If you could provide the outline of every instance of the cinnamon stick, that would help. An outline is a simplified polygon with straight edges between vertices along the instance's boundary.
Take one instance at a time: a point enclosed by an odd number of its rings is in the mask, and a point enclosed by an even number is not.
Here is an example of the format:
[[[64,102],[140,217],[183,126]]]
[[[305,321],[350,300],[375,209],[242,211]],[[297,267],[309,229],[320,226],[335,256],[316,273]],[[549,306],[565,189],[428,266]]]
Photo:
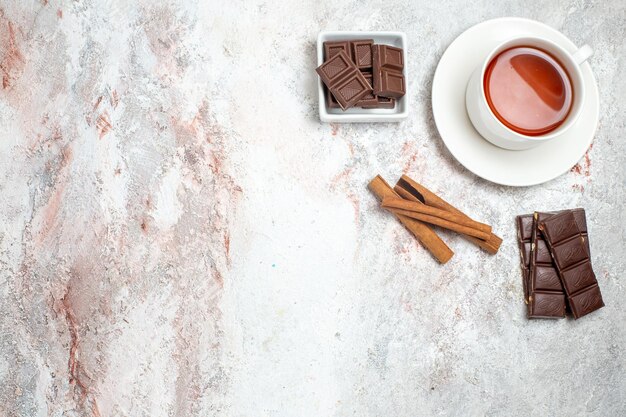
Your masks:
[[[392,208],[410,211],[420,213],[437,217],[460,225],[479,230],[487,234],[491,233],[491,226],[473,220],[463,215],[423,204],[422,203],[410,201],[399,198],[385,197],[382,202],[382,207],[387,208]]]
[[[411,211],[393,208],[386,208],[395,214],[404,216],[419,220],[424,222],[442,227],[462,234],[485,240],[489,237],[489,233],[484,232],[470,227],[465,226],[434,216]]]
[[[430,227],[423,223],[414,219],[401,215],[395,215],[397,218],[419,241],[439,262],[443,264],[450,260],[454,253],[446,244]],[[386,197],[399,197],[384,179],[379,174],[370,182],[368,187],[379,200],[383,200]]]
[[[418,201],[424,204],[459,214],[469,217],[459,210],[420,184],[404,174],[397,183],[394,189],[400,196],[406,199],[417,202]],[[471,242],[485,250],[491,254],[496,254],[503,240],[492,232],[486,240],[479,239],[469,236],[463,236]]]

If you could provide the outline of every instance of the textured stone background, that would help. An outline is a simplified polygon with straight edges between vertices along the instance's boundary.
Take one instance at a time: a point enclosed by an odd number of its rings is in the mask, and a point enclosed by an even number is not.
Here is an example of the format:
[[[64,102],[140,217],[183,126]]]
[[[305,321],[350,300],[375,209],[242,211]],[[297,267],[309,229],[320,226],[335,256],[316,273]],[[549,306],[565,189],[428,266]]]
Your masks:
[[[626,415],[626,292],[622,277],[626,264],[626,127],[626,3],[622,1],[553,0],[520,2],[482,1],[258,1],[1,1],[0,7],[0,416],[607,416]],[[601,94],[601,120],[592,148],[572,171],[542,186],[518,189],[496,186],[474,176],[452,159],[437,135],[430,110],[430,88],[435,65],[448,44],[465,29],[485,19],[510,15],[537,19],[559,29],[579,45],[587,41],[597,51],[591,61]],[[412,114],[403,124],[331,125],[318,123],[314,42],[321,29],[406,31],[410,44]],[[594,263],[607,307],[581,320],[528,321],[525,317],[513,218],[518,213],[577,206],[587,209]],[[364,186],[378,172],[392,181],[407,172],[481,220],[488,221],[505,240],[500,253],[490,257],[456,236],[442,233],[457,254],[449,264],[440,267],[394,220],[380,210]]]

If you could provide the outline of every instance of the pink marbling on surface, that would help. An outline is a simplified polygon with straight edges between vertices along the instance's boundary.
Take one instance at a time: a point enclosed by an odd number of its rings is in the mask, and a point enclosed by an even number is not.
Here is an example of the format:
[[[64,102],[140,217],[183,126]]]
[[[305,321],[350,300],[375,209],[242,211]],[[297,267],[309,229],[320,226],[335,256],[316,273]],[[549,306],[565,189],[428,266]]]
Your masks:
[[[13,251],[1,264],[6,286],[2,313],[11,317],[10,328],[19,344],[2,350],[9,369],[1,377],[4,388],[0,394],[0,415],[157,415],[165,409],[168,415],[193,416],[209,404],[219,410],[219,395],[229,386],[221,346],[222,323],[219,301],[230,266],[230,233],[242,191],[234,176],[228,154],[233,144],[229,127],[220,124],[210,106],[215,82],[192,69],[203,54],[201,42],[190,34],[196,25],[191,4],[189,11],[146,3],[131,7],[109,4],[112,8],[85,8],[77,3],[55,3],[55,7],[41,4],[4,6],[0,11],[3,135],[2,166],[10,168],[2,189],[11,196],[3,204],[3,247]],[[114,30],[120,24],[134,30]]]
[[[626,120],[625,44],[624,1],[582,2],[543,0],[516,4],[487,0],[462,8],[456,1],[268,1],[38,0],[0,1],[0,417],[156,416],[319,416],[626,415],[626,350],[624,260]],[[495,186],[473,176],[452,158],[437,135],[430,108],[432,73],[446,46],[466,28],[486,18],[513,14],[541,20],[596,51],[591,60],[604,106],[593,147],[572,171],[542,186],[519,189]],[[319,30],[403,30],[409,39],[408,60],[414,78],[407,96],[414,111],[401,124],[327,125],[318,121],[315,40]],[[585,206],[590,230],[592,256],[606,307],[578,321],[532,322],[526,320],[513,219],[518,213]],[[381,209],[365,186],[378,173],[392,182],[405,172],[487,224],[505,239],[499,254],[491,257],[452,233],[440,233],[456,255],[442,267],[395,221]]]

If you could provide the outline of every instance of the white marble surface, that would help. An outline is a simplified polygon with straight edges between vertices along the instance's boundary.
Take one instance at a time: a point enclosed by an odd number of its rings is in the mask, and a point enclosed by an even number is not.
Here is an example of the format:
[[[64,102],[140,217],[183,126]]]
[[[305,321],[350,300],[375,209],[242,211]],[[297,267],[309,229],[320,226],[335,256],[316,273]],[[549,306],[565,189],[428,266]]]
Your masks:
[[[528,2],[474,1],[208,1],[4,1],[0,3],[0,416],[626,416],[626,292],[622,275],[626,267],[626,125],[626,4],[622,1],[549,0]],[[430,89],[434,68],[445,47],[463,30],[484,19],[510,15],[537,19],[562,31],[578,44],[589,42],[597,51],[591,61],[601,93],[601,120],[592,148],[572,171],[544,185],[520,189],[492,185],[470,174],[451,158],[437,134],[430,109]],[[403,124],[329,125],[318,123],[314,71],[316,34],[322,29],[406,31],[410,44],[412,114]],[[514,225],[516,213],[577,206],[587,209],[594,264],[607,307],[581,320],[528,321],[525,317]],[[450,264],[439,266],[394,220],[381,211],[365,186],[377,172],[392,181],[406,172],[476,217],[490,223],[504,239],[500,253],[490,257],[453,234],[442,233],[456,253]]]

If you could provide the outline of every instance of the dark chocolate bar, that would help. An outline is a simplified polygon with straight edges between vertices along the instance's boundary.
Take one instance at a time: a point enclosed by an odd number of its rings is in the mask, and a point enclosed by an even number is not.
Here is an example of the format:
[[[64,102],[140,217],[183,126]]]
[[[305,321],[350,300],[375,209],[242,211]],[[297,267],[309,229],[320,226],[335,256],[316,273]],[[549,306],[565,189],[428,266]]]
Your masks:
[[[539,316],[538,312],[539,302],[544,303],[551,299],[562,299],[562,296],[559,297],[551,295],[540,294],[533,298],[533,305],[529,302],[531,286],[536,289],[545,289],[545,281],[542,277],[538,277],[541,282],[532,284],[530,283],[531,269],[531,245],[534,240],[533,233],[536,225],[533,214],[518,215],[516,219],[518,245],[520,253],[520,262],[522,273],[522,279],[525,303],[528,305],[528,311],[529,317],[534,317]],[[537,257],[535,265],[539,266],[539,273],[547,272],[544,266],[553,262],[547,248],[543,235],[538,231],[537,235],[536,250]],[[582,231],[583,236],[587,238],[587,228],[584,208],[577,208],[572,210],[578,226]],[[545,220],[550,216],[561,212],[555,212],[537,213],[540,220]],[[565,307],[566,313],[569,309],[566,302]],[[588,250],[588,239],[586,240]]]
[[[355,105],[363,96],[372,91],[372,87],[367,81],[347,54],[342,50],[326,61],[319,67],[316,70],[323,82],[327,87],[336,99],[340,107],[345,110]]]
[[[590,254],[588,247],[588,238],[584,237],[581,228],[576,220],[575,213],[571,210],[567,210],[558,214],[553,215],[537,224],[543,234],[555,265],[557,271],[563,285],[569,306],[573,316],[577,319],[604,306],[599,286],[591,265]]]
[[[538,223],[552,216],[552,214],[535,212],[533,217],[529,267],[526,286],[528,294],[528,318],[564,318],[566,311],[566,304],[564,290],[555,267],[554,267],[550,253],[541,233],[538,228]]]
[[[518,245],[520,253],[520,261],[522,273],[522,278],[525,302],[528,304],[528,287],[527,283],[528,279],[530,263],[530,259],[531,243],[533,227],[533,214],[518,215],[516,219],[517,227],[517,231]]]
[[[406,92],[404,77],[402,73],[396,71],[383,69],[380,73],[380,79],[379,88],[375,94],[386,97],[401,98]]]
[[[385,97],[398,98],[402,97],[406,92],[406,87],[403,72],[404,64],[403,60],[402,49],[393,47],[388,45],[374,45],[372,48],[372,64],[373,68],[374,94]]]

